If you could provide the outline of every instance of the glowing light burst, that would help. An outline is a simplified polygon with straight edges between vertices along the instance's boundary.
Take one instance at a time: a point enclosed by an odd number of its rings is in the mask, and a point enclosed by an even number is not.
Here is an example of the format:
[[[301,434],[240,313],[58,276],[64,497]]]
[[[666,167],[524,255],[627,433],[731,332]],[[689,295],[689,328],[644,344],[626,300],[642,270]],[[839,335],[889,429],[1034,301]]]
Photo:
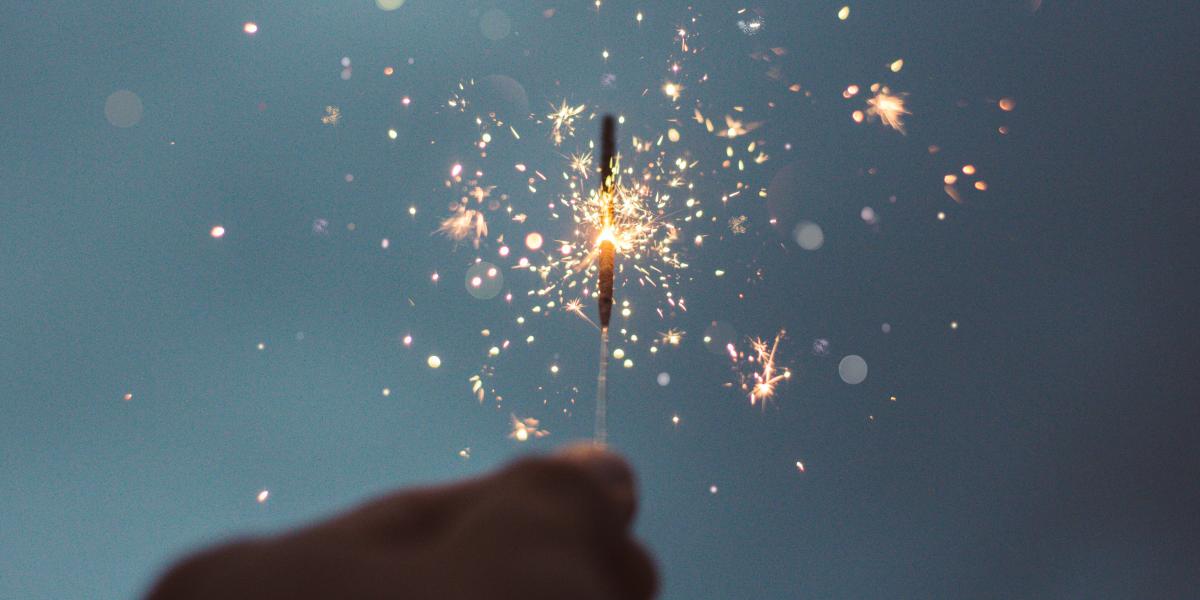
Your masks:
[[[323,124],[335,126],[340,122],[342,115],[339,107],[330,105],[324,108],[324,114],[321,118],[322,125]]]
[[[540,421],[533,417],[521,419],[514,415],[510,415],[511,423],[511,431],[508,437],[522,443],[532,438],[537,439],[547,436],[550,432],[544,429],[539,428]]]
[[[579,175],[585,180],[589,178],[594,166],[594,159],[591,151],[573,154],[570,157],[570,165],[571,171]]]
[[[867,100],[867,106],[866,115],[873,120],[877,117],[884,125],[905,134],[904,116],[913,114],[906,109],[905,102],[905,94],[892,94],[887,87],[878,87],[875,96]]]
[[[563,304],[563,309],[568,312],[572,313],[589,323],[598,328],[600,327],[586,314],[584,302],[581,298],[577,298],[568,301]]]
[[[683,331],[676,329],[669,329],[668,331],[659,333],[659,339],[662,345],[679,346],[686,333]]]
[[[583,104],[576,106],[570,106],[564,98],[558,107],[551,105],[554,111],[546,116],[552,124],[551,136],[556,147],[563,143],[564,137],[573,137],[575,132],[574,125],[575,119],[583,113],[587,106]]]
[[[590,315],[597,303],[601,240],[611,240],[616,256],[613,314],[610,329],[615,350],[604,355],[630,368],[688,350],[685,292],[696,282],[746,283],[768,290],[758,256],[774,246],[759,239],[775,215],[763,212],[772,168],[762,166],[774,155],[785,157],[804,141],[782,139],[775,115],[789,108],[785,94],[766,102],[716,102],[708,94],[710,73],[691,59],[711,43],[704,22],[693,16],[660,33],[675,38],[664,56],[646,58],[661,71],[648,73],[620,71],[623,49],[611,47],[611,57],[598,46],[587,49],[599,76],[611,86],[617,72],[631,94],[618,105],[564,87],[539,114],[529,111],[529,97],[517,81],[501,90],[464,79],[445,102],[418,102],[412,114],[439,104],[433,115],[449,115],[444,130],[474,130],[467,141],[449,149],[439,173],[447,191],[454,190],[449,214],[429,225],[448,240],[473,243],[476,261],[486,258],[506,270],[505,288],[484,317],[490,319],[474,374],[463,373],[476,400],[503,403],[498,389],[514,384],[495,373],[513,367],[514,354],[524,353],[543,364],[548,377],[515,384],[527,387],[514,397],[540,396],[541,406],[572,419],[576,409],[578,365],[570,365],[545,327],[583,329],[575,318],[599,328]],[[780,362],[784,330],[771,339],[722,337],[706,343],[735,373],[726,386],[759,407],[776,399],[794,372]],[[905,135],[909,95],[876,83],[833,91],[831,100],[853,102],[847,128],[870,120]],[[602,113],[619,114],[625,137],[620,139],[610,204],[600,192],[598,145],[577,138]],[[778,47],[750,55],[766,64],[766,77],[804,103],[821,100],[799,82],[785,79],[789,48]],[[961,203],[960,194],[976,194],[989,188],[971,157],[954,157],[955,181],[946,180],[946,193]],[[547,435],[538,419],[511,416],[510,438],[522,442]],[[761,36],[766,23],[756,9],[742,9],[733,19],[743,34]],[[802,221],[794,237],[802,250],[820,247],[821,228]],[[456,266],[439,263],[428,267],[433,282],[462,268],[460,254]],[[989,102],[1002,114],[1014,110],[1014,101],[998,94]],[[811,355],[828,356],[828,340],[812,341]],[[905,68],[904,60],[892,55],[884,66],[893,74]],[[341,115],[334,106],[327,109],[327,124],[335,124]],[[875,222],[875,209],[863,209],[863,222]],[[838,21],[850,18],[849,5],[836,11]],[[705,265],[704,272],[689,269],[688,261]],[[672,378],[663,371],[658,385],[668,385]],[[595,62],[596,54],[611,61],[611,67]],[[445,139],[438,138],[435,150],[446,148]],[[738,288],[740,301],[753,297]],[[418,221],[415,203],[408,214]]]
[[[761,338],[754,338],[750,340],[752,354],[745,356],[745,363],[753,371],[748,375],[742,377],[741,387],[744,392],[748,393],[751,405],[764,404],[775,396],[778,384],[791,378],[791,371],[786,368],[779,368],[776,363],[776,356],[780,342],[787,333],[781,330],[775,337],[773,342],[769,343]]]
[[[730,116],[725,115],[726,127],[718,132],[718,136],[732,139],[744,135],[756,129],[763,124],[760,122],[755,122],[745,123]]]
[[[442,221],[436,232],[456,241],[460,241],[471,235],[473,245],[478,248],[480,240],[488,235],[488,226],[484,214],[480,211],[463,207],[459,207],[453,214]]]
[[[560,196],[557,203],[568,211],[574,225],[573,240],[563,240],[562,249],[569,251],[546,255],[546,262],[538,267],[546,285],[535,293],[540,296],[557,291],[560,296],[567,290],[581,289],[585,296],[594,295],[589,286],[594,279],[599,250],[598,241],[603,237],[612,241],[622,259],[616,274],[621,281],[620,287],[635,281],[639,286],[670,290],[679,270],[688,267],[673,244],[680,238],[679,225],[673,221],[679,213],[672,213],[672,195],[655,189],[656,180],[675,179],[673,163],[665,159],[665,154],[660,154],[635,178],[631,169],[625,171],[630,183],[624,183],[624,178],[619,178],[614,187],[611,223],[606,224],[607,216],[604,201],[598,191],[582,192],[582,181],[577,181],[570,193]]]

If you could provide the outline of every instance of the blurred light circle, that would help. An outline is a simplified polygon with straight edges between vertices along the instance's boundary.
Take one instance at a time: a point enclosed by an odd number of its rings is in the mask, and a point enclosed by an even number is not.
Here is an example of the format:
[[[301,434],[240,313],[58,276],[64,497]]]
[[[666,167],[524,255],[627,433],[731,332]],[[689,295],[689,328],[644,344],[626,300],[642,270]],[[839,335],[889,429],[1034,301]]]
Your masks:
[[[869,224],[873,224],[877,222],[878,219],[875,211],[871,206],[867,206],[860,210],[860,216],[863,221]]]
[[[662,372],[657,375],[657,384],[664,387],[669,385],[671,379],[669,374],[665,372]]]
[[[861,357],[857,355],[847,355],[841,360],[838,367],[839,375],[846,384],[856,385],[861,383],[867,378],[868,368],[866,361]]]
[[[483,14],[480,20],[480,28],[484,36],[490,40],[495,41],[501,40],[508,36],[511,31],[511,20],[507,14],[501,10],[497,9],[490,9]]]
[[[439,368],[441,365],[441,359],[436,355],[430,355],[427,359],[427,364],[430,368],[435,369]]]
[[[793,232],[794,241],[803,249],[813,251],[822,247],[824,242],[824,236],[823,231],[820,226],[815,223],[807,221],[801,221],[796,226]]]
[[[728,346],[736,341],[737,335],[736,331],[730,324],[718,321],[713,321],[705,330],[702,339],[707,349],[714,354],[729,355]]]
[[[126,90],[118,90],[107,98],[104,109],[107,120],[114,126],[121,128],[131,127],[139,123],[143,115],[143,104],[139,97],[133,92]]]
[[[540,233],[536,232],[530,232],[525,239],[525,244],[528,249],[534,251],[539,250],[543,244],[543,239]]]
[[[476,105],[488,112],[495,112],[499,115],[510,118],[526,118],[529,114],[529,99],[525,88],[513,78],[505,75],[495,74],[481,78],[476,84]]]
[[[485,300],[491,299],[498,295],[503,288],[504,280],[502,272],[494,265],[485,261],[481,261],[473,265],[467,270],[465,278],[465,285],[469,294],[476,299]]]
[[[210,233],[211,238],[219,239],[225,235],[226,229],[220,225],[216,225],[211,228]]]
[[[383,10],[388,11],[396,10],[405,4],[405,0],[376,0],[377,7]]]

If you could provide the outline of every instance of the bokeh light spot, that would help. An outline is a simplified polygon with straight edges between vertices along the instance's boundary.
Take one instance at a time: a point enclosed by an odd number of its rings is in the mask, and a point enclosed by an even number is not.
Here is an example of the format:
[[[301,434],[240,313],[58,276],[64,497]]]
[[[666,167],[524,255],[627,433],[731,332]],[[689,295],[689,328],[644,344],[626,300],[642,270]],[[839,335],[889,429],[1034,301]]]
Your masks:
[[[847,355],[841,360],[838,367],[839,375],[844,382],[848,384],[855,385],[862,383],[867,377],[868,369],[867,363],[861,356],[855,355]]]
[[[480,21],[480,27],[481,31],[486,38],[493,41],[498,41],[507,37],[511,31],[512,22],[508,15],[503,11],[498,9],[491,9],[482,14]]]
[[[118,90],[110,95],[106,100],[104,109],[106,118],[112,126],[123,128],[129,128],[139,123],[143,116],[144,107],[142,101],[135,93],[128,90]]]
[[[502,290],[504,283],[503,273],[494,265],[485,261],[481,261],[472,265],[467,271],[465,277],[465,283],[468,293],[476,299],[487,300],[496,297]]]
[[[528,249],[534,251],[539,250],[543,244],[543,239],[540,233],[536,232],[527,233],[525,240],[525,244]]]
[[[793,237],[797,244],[803,249],[813,251],[820,249],[823,245],[824,241],[824,236],[822,228],[815,223],[807,221],[802,221],[798,223],[793,232]]]

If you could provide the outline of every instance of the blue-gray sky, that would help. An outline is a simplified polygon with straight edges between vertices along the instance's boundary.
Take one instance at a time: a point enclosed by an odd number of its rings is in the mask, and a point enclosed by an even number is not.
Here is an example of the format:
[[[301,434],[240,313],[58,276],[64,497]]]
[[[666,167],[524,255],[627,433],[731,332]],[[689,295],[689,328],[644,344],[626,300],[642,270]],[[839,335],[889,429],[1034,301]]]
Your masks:
[[[662,294],[633,284],[616,295],[634,301],[632,370],[615,364],[610,378],[610,441],[638,467],[644,494],[638,530],[661,561],[667,598],[1194,597],[1198,592],[1200,472],[1195,396],[1196,146],[1197,9],[1185,2],[1122,6],[1053,1],[853,3],[844,22],[836,2],[603,2],[410,1],[390,13],[362,0],[335,2],[14,2],[3,8],[0,146],[0,598],[120,598],[140,595],[161,569],[188,549],[236,534],[274,531],[323,516],[392,487],[460,478],[591,434],[596,332],[571,314],[534,315],[525,296],[534,279],[506,269],[515,304],[471,298],[461,281],[476,255],[498,263],[499,233],[517,249],[526,230],[560,240],[571,231],[544,207],[563,188],[561,155],[584,146],[598,127],[589,120],[559,149],[545,127],[517,113],[522,143],[506,138],[480,158],[472,115],[444,107],[459,81],[504,74],[520,83],[536,116],[563,99],[626,116],[621,143],[675,126],[705,173],[691,192],[719,222],[684,230],[687,263],[676,284],[689,309],[656,316]],[[728,359],[705,350],[702,332],[716,319],[746,336],[788,331],[779,359],[796,374],[763,409],[723,383],[735,381]],[[480,250],[430,235],[460,193],[442,185],[452,163],[480,169],[530,220],[516,225],[498,212]],[[720,123],[727,113],[764,124],[734,144],[758,140],[771,159],[738,175],[720,167],[725,142],[690,121],[695,106]],[[907,135],[850,119],[876,81],[908,94]],[[775,227],[757,189],[770,187],[781,212],[821,223],[825,246],[808,252]],[[510,414],[538,418],[551,435],[521,444],[508,438]],[[503,405],[474,399],[468,379],[487,363]],[[838,378],[838,359],[851,353],[867,360],[869,377],[857,386]],[[688,331],[681,346],[650,355],[647,338],[672,326]],[[976,165],[959,205],[943,192],[943,175]],[[141,114],[108,111],[105,100],[122,89],[137,94]],[[677,60],[687,87],[675,103],[659,90]],[[542,167],[550,179],[533,195],[514,163]],[[489,362],[486,348],[504,337],[517,347]],[[752,188],[723,207],[720,197],[739,179]],[[475,107],[497,102],[495,90],[470,89]],[[744,213],[748,233],[734,236],[724,222]],[[682,53],[674,30],[683,26],[696,53]],[[324,107],[339,106],[342,122],[323,126]],[[763,21],[753,36],[737,25],[752,17]],[[828,355],[813,354],[816,339],[829,340]],[[865,89],[849,101],[841,93],[852,83]]]

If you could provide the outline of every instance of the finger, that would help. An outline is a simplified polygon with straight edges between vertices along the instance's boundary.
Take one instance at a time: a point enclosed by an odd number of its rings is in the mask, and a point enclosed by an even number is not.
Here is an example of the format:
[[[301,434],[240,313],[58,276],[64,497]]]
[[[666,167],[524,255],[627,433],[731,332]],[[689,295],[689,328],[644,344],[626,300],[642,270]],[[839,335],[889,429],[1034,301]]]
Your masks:
[[[622,526],[627,526],[632,520],[636,512],[637,503],[636,484],[634,473],[626,461],[618,455],[594,444],[577,444],[561,450],[558,455],[582,468],[601,484],[617,511],[622,515]]]
[[[451,484],[403,490],[370,501],[328,523],[328,527],[333,530],[349,530],[359,534],[386,540],[420,541],[429,535],[437,534],[450,522],[469,508],[480,497],[486,494],[491,485],[490,478],[477,478]]]
[[[659,584],[656,566],[649,554],[639,543],[628,538],[623,544],[610,550],[607,563],[611,578],[618,592],[618,597],[633,600],[651,599],[657,594]]]
[[[568,447],[554,456],[523,458],[495,474],[452,484],[407,490],[384,496],[330,522],[326,527],[332,530],[352,530],[356,533],[386,540],[418,541],[428,535],[435,535],[465,512],[473,510],[485,499],[512,493],[522,497],[515,499],[518,505],[529,500],[528,495],[560,500],[588,520],[599,519],[598,523],[611,531],[625,530],[632,519],[636,506],[634,476],[625,461],[615,454],[587,445]]]
[[[518,504],[526,506],[540,505],[546,517],[572,518],[580,523],[582,529],[590,529],[608,538],[626,532],[635,512],[636,502],[632,472],[620,456],[589,446],[569,448],[554,455],[522,459],[496,475],[497,483],[494,489],[514,492]]]

